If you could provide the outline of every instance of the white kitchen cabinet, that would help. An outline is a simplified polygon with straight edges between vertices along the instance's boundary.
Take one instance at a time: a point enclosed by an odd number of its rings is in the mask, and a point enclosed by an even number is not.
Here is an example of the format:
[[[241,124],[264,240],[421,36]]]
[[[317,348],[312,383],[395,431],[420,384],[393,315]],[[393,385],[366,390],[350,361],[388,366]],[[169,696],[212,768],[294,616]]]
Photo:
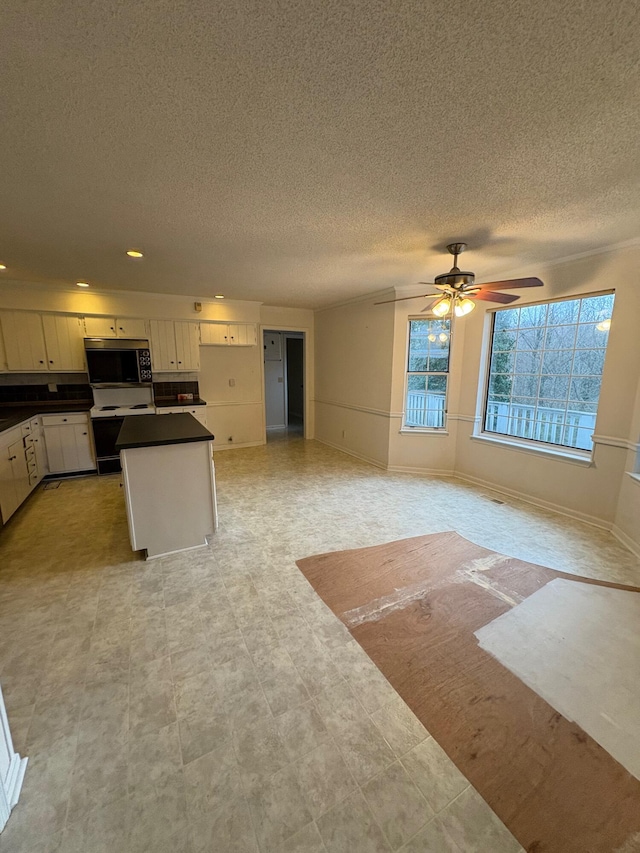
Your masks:
[[[196,371],[200,369],[199,350],[199,324],[190,322],[177,322],[162,320],[150,320],[150,340],[153,372],[180,371]]]
[[[30,439],[25,439],[25,442],[30,441],[34,449],[37,475],[35,483],[40,482],[49,471],[44,434],[41,417],[37,417],[30,420],[31,434]]]
[[[147,339],[147,329],[145,319],[131,318],[93,317],[84,317],[85,332],[87,337],[123,338],[132,339]]]
[[[253,346],[257,344],[257,339],[256,326],[253,324],[229,324],[229,336],[231,345],[248,346]]]
[[[69,473],[77,471],[95,470],[96,464],[88,416],[84,414],[68,414],[66,415],[46,415],[42,418],[48,464],[50,473]]]
[[[175,322],[174,325],[178,370],[199,371],[200,367],[200,358],[199,354],[200,336],[199,324],[194,322]]]
[[[6,352],[4,344],[4,340],[1,325],[0,328],[0,372],[6,372],[8,369],[7,363]]]
[[[5,346],[7,367],[9,371],[24,372],[42,372],[48,369],[46,350],[41,315],[33,312],[15,311],[3,311],[0,315],[0,320]]]
[[[12,739],[1,689],[0,690],[0,832],[2,831],[9,817],[11,811],[17,803],[24,777],[27,762],[27,758],[23,758],[15,752]]]
[[[5,524],[29,494],[31,490],[30,475],[33,465],[29,466],[29,461],[32,457],[32,448],[26,449],[21,427],[19,426],[7,431],[0,436],[0,511]]]
[[[86,372],[86,365],[83,340],[83,327],[81,319],[76,316],[45,314],[42,318],[48,369],[52,371],[63,371]]]
[[[156,408],[156,414],[162,415],[180,413],[187,413],[191,414],[201,423],[206,427],[207,425],[206,406],[203,405],[199,406],[185,406],[183,407],[175,406],[164,408]]]
[[[232,324],[209,322],[204,322],[200,324],[201,334],[201,345],[224,345],[253,346],[257,344],[257,330],[255,324]]]

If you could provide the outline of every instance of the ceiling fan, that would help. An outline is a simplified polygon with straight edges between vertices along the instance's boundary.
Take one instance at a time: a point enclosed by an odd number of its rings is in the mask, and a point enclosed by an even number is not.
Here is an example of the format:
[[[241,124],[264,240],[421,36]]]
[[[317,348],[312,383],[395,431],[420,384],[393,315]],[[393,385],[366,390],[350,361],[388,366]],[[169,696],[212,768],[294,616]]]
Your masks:
[[[452,310],[456,316],[463,316],[475,309],[474,299],[507,304],[519,300],[520,296],[497,292],[498,291],[529,287],[543,286],[543,282],[537,277],[515,279],[476,284],[474,272],[460,270],[457,265],[458,256],[467,248],[467,244],[460,242],[447,245],[447,249],[454,257],[454,264],[449,272],[436,276],[434,283],[419,282],[428,286],[438,288],[439,292],[401,298],[375,303],[377,305],[428,297],[437,297],[435,301],[430,302],[422,311],[430,311],[438,317],[443,317]]]

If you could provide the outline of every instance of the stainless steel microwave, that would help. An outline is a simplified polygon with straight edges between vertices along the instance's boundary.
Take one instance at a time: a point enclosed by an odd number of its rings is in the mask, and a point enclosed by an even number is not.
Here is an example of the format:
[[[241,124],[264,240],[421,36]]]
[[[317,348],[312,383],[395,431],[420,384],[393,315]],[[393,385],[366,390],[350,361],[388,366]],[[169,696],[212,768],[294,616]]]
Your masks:
[[[90,385],[98,387],[128,385],[150,385],[152,380],[150,348],[147,340],[138,340],[103,338],[84,338],[84,344]]]

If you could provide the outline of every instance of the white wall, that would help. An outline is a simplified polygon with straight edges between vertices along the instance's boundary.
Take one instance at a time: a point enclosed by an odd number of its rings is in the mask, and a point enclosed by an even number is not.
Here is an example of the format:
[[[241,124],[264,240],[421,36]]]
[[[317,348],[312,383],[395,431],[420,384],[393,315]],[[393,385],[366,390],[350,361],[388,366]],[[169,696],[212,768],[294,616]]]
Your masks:
[[[616,297],[603,376],[592,465],[588,467],[517,450],[501,445],[483,443],[472,438],[473,424],[467,421],[459,422],[456,452],[456,473],[511,492],[523,494],[543,504],[560,507],[577,516],[610,526],[614,522],[627,456],[627,442],[631,440],[633,408],[640,379],[640,338],[638,331],[640,316],[640,248],[632,247],[540,269],[538,273],[545,283],[543,290],[523,291],[519,304],[614,289]],[[479,379],[482,369],[483,342],[486,338],[486,311],[476,310],[464,319],[464,367],[460,389],[460,411],[472,417],[476,412]]]
[[[263,373],[262,363],[261,326],[265,324],[304,330],[306,339],[307,371],[307,405],[312,419],[313,369],[313,311],[264,306],[259,303],[228,300],[206,300],[202,298],[120,292],[110,293],[80,290],[61,290],[46,286],[21,282],[3,281],[0,293],[0,309],[16,309],[127,317],[200,321],[211,320],[255,323],[258,327],[258,345],[250,347],[200,347],[201,369],[199,374],[171,376],[159,373],[159,379],[198,378],[201,396],[207,401],[207,417],[209,426],[216,437],[216,450],[263,443],[265,439]],[[194,301],[202,302],[202,312],[195,312]],[[313,436],[312,423],[306,432],[308,438]],[[229,383],[230,378],[236,381],[232,388]]]
[[[316,313],[317,390],[317,434],[322,440],[392,469],[455,474],[512,493],[610,528],[640,553],[640,480],[625,473],[636,467],[640,427],[640,247],[635,245],[525,272],[539,275],[546,284],[542,289],[521,291],[520,304],[616,289],[616,299],[603,378],[592,463],[589,467],[500,444],[490,444],[473,438],[487,333],[490,305],[479,302],[475,311],[453,325],[447,434],[407,435],[399,433],[404,399],[408,318],[422,307],[419,300],[374,307],[373,298]]]
[[[374,306],[372,298],[316,312],[316,391],[315,395],[316,417],[316,437],[326,443],[383,466],[388,465],[389,423],[395,416],[391,409],[391,386],[393,362],[393,305]]]

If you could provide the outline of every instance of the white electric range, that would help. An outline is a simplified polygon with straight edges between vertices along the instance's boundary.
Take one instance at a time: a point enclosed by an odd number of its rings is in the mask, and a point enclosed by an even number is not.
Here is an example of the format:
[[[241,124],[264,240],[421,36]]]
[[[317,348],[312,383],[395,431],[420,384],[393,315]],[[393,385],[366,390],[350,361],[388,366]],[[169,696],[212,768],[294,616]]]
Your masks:
[[[94,405],[90,411],[96,453],[98,474],[116,473],[121,470],[119,454],[114,449],[124,418],[132,415],[155,414],[156,409],[153,403],[152,386],[131,386],[104,388],[93,388]]]

